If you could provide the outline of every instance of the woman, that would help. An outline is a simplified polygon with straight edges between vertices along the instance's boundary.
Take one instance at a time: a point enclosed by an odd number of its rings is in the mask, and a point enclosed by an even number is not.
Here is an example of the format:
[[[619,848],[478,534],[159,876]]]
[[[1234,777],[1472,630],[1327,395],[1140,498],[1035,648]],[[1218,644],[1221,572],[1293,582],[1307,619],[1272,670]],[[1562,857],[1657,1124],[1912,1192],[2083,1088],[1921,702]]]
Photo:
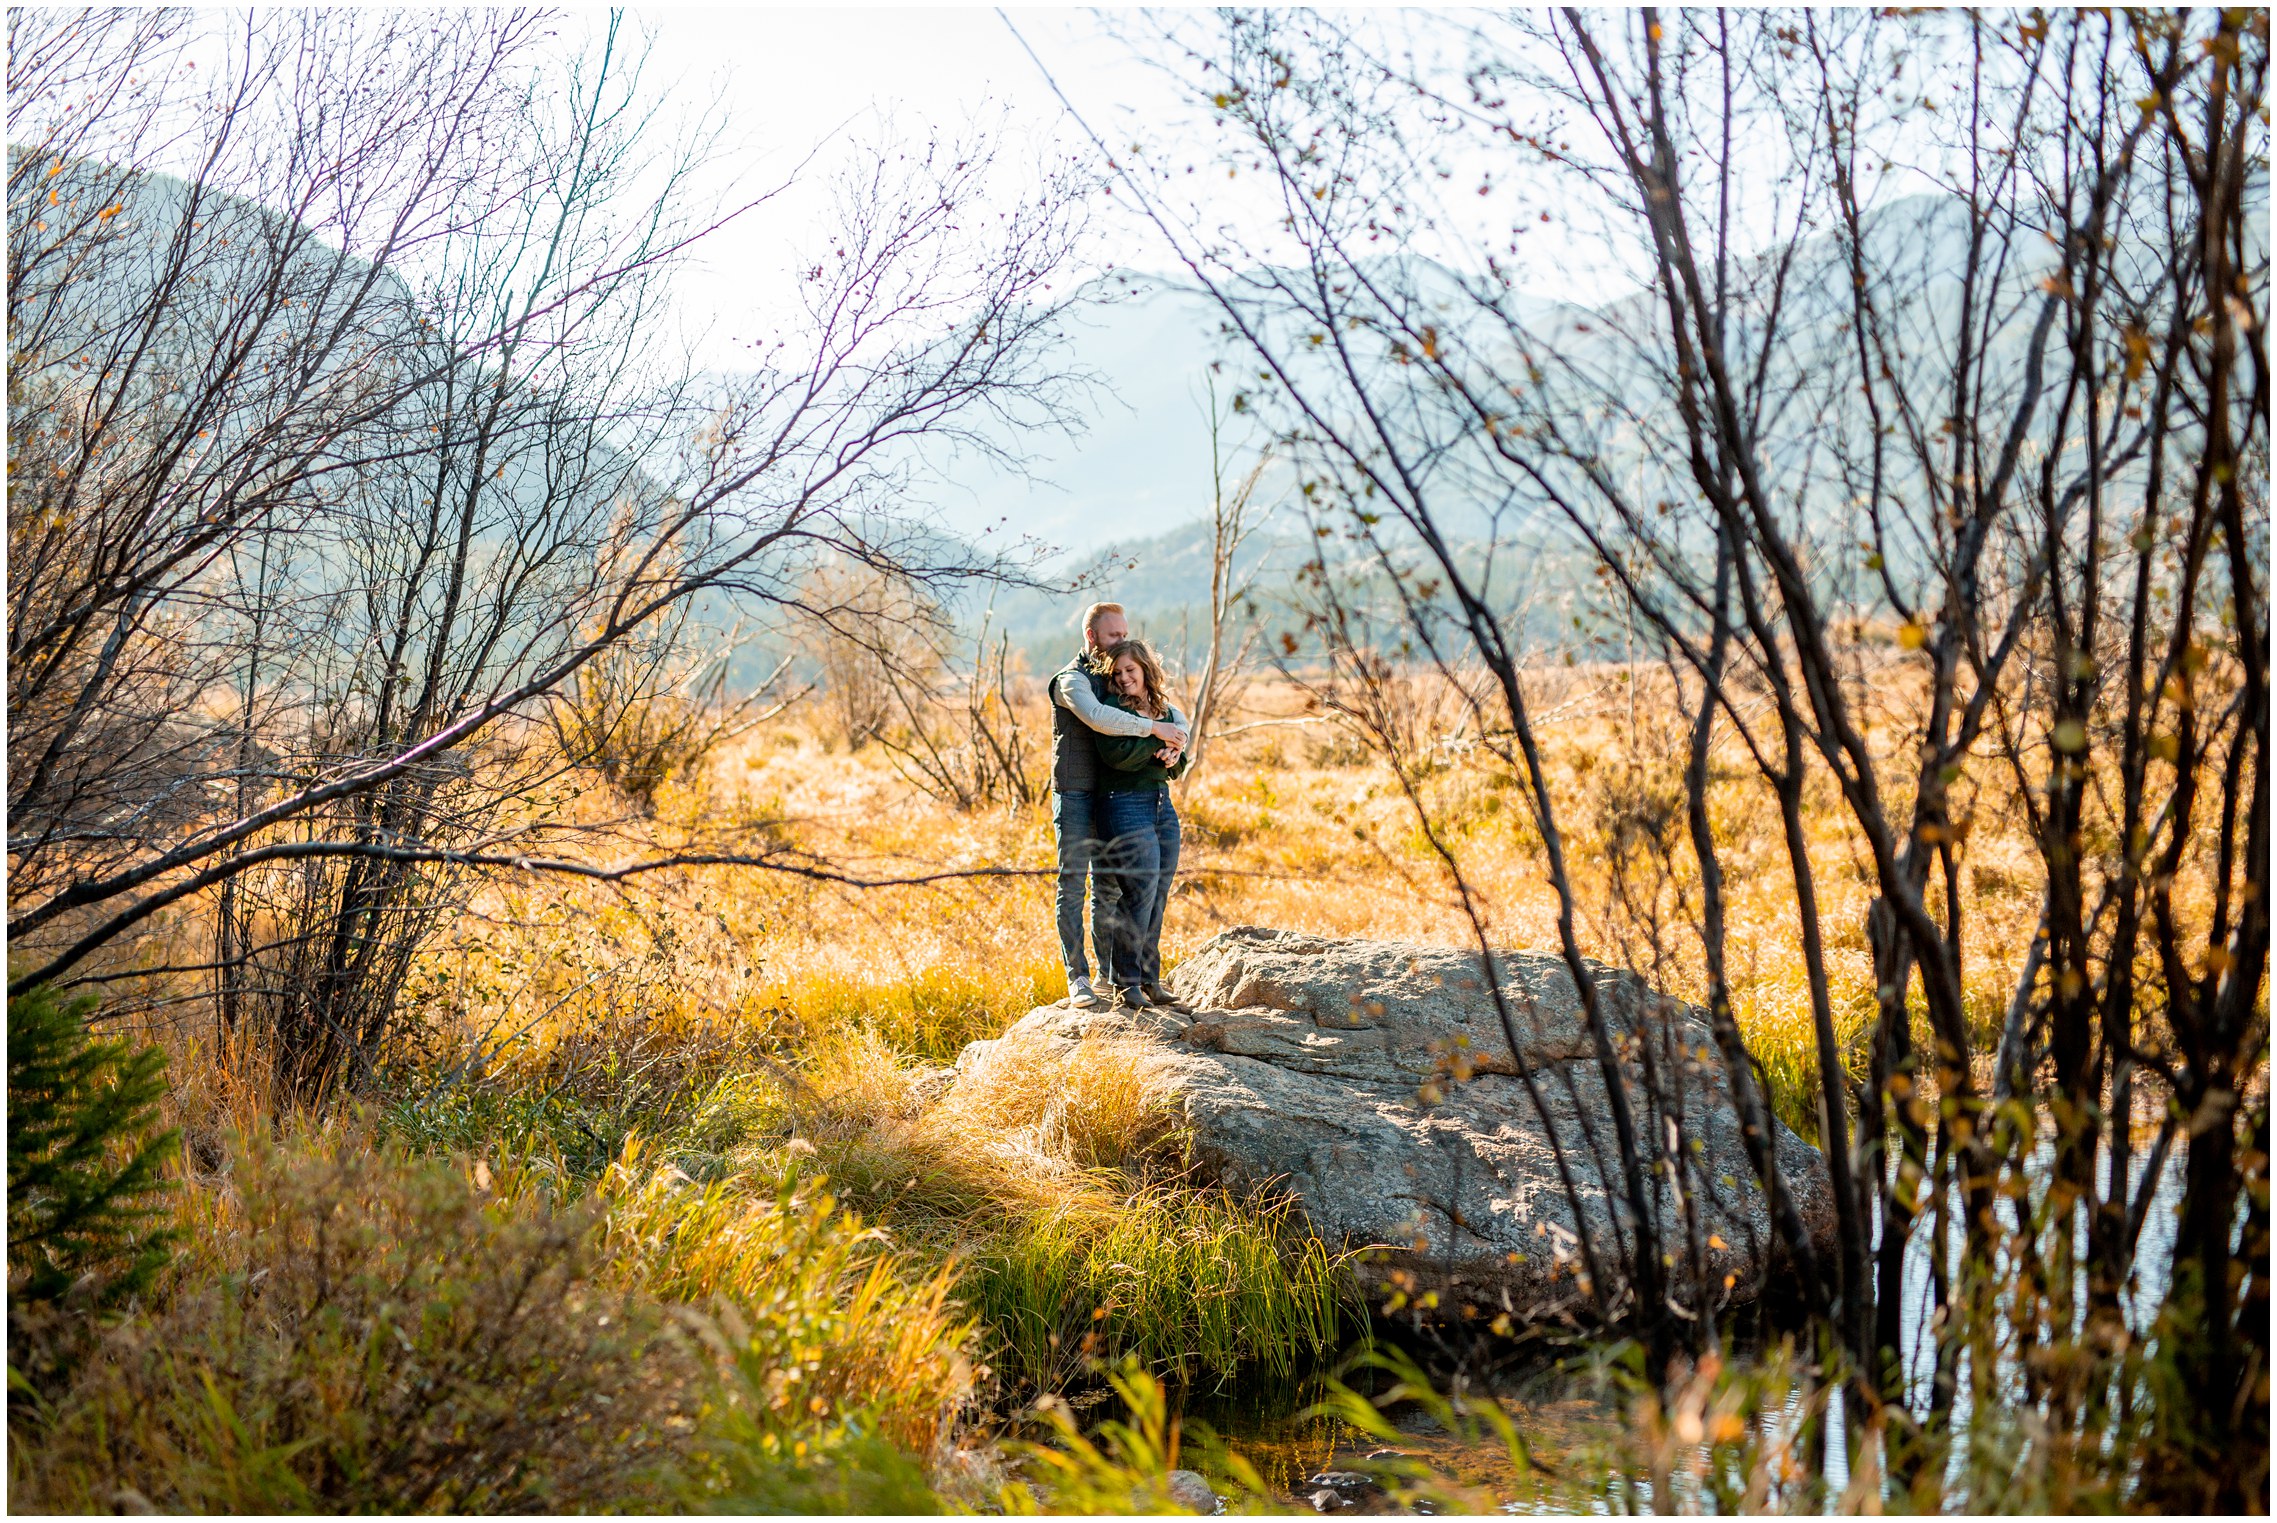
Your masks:
[[[1107,978],[1122,1003],[1132,1009],[1154,1005],[1184,1009],[1161,985],[1160,936],[1169,889],[1177,867],[1181,842],[1180,824],[1166,784],[1184,773],[1188,762],[1182,750],[1147,736],[1127,738],[1102,734],[1095,736],[1102,765],[1095,794],[1095,827],[1106,844],[1095,870],[1113,890],[1116,902],[1106,919],[1110,944],[1101,951]],[[1143,640],[1125,639],[1107,648],[1109,701],[1136,714],[1184,727],[1187,718],[1167,700],[1165,675],[1158,657]]]

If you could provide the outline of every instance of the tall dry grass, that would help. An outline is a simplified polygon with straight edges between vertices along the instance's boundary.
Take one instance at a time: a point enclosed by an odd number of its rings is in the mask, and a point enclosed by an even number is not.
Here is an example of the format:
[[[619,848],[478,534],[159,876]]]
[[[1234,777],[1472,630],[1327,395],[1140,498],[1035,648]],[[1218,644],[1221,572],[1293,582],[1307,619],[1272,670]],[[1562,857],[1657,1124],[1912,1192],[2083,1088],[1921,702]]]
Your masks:
[[[429,952],[416,987],[427,1042],[390,1124],[433,1148],[515,1137],[596,1179],[638,1137],[693,1180],[824,1179],[839,1202],[958,1272],[996,1374],[1010,1390],[1059,1384],[1098,1354],[1140,1350],[1166,1368],[1219,1373],[1333,1337],[1335,1267],[1288,1240],[1269,1203],[1227,1202],[1181,1175],[1175,1139],[1148,1107],[1144,1052],[1099,1052],[1049,1074],[976,1071],[944,1098],[945,1063],[1064,990],[1051,914],[1051,825],[1039,806],[956,812],[910,786],[880,753],[787,721],[723,749],[707,768],[659,790],[652,845],[747,830],[867,877],[1007,866],[1029,874],[865,890],[752,869],[689,869],[643,879],[636,893],[531,877],[494,884]],[[1164,935],[1169,960],[1237,923],[1461,946],[1471,928],[1385,766],[1285,685],[1261,685],[1205,774],[1179,794],[1187,855]],[[1679,802],[1680,715],[1653,675],[1582,667],[1543,680],[1549,765],[1583,905],[1584,951],[1635,967],[1679,996],[1703,993],[1696,938],[1680,933],[1688,875]],[[1730,966],[1739,1018],[1789,1124],[1815,1135],[1815,1053],[1783,841],[1755,800],[1741,755],[1718,754],[1710,808],[1729,873]],[[1523,792],[1460,728],[1460,704],[1423,690],[1414,695],[1423,798],[1507,945],[1551,945],[1556,906]],[[1996,1024],[2037,912],[2020,812],[1989,763],[1975,780],[1964,884],[1981,959],[1971,1005]],[[1825,909],[1838,1032],[1854,1047],[1874,1008],[1864,921],[1873,875],[1824,779],[1810,793],[1810,847]],[[1891,685],[1876,713],[1875,744],[1894,751],[1911,743],[1903,685]]]
[[[1013,805],[959,814],[911,788],[875,748],[853,750],[781,721],[658,786],[653,816],[627,821],[603,790],[552,805],[608,818],[626,850],[741,833],[871,876],[1009,865],[1028,874],[867,891],[752,869],[686,869],[618,888],[526,875],[490,881],[425,950],[409,984],[409,1024],[361,1119],[302,1142],[289,1165],[243,1141],[273,1119],[259,1054],[194,1023],[149,1028],[171,1048],[188,1222],[201,1244],[166,1301],[123,1332],[106,1371],[12,1469],[29,1498],[108,1507],[118,1486],[186,1506],[395,1505],[406,1467],[374,1460],[378,1429],[419,1431],[348,1367],[382,1327],[479,1328],[505,1341],[481,1356],[504,1392],[553,1348],[564,1413],[606,1395],[622,1464],[608,1474],[539,1444],[513,1482],[424,1460],[420,1495],[461,1505],[670,1505],[735,1496],[750,1506],[916,1498],[979,1404],[1060,1386],[1127,1354],[1162,1373],[1215,1382],[1337,1347],[1349,1293],[1339,1265],[1268,1200],[1234,1200],[1195,1181],[1145,1041],[992,1053],[951,1086],[947,1063],[1066,989],[1053,930],[1048,811]],[[1169,961],[1237,923],[1462,946],[1471,929],[1392,777],[1289,686],[1265,685],[1179,802],[1188,845],[1164,932]],[[1551,683],[1548,761],[1583,904],[1583,950],[1697,997],[1696,939],[1653,926],[1684,903],[1673,708],[1648,679],[1577,669]],[[1811,1023],[1778,824],[1753,807],[1740,758],[1720,756],[1710,807],[1729,876],[1731,969],[1738,1015],[1788,1121],[1815,1132]],[[1555,904],[1523,794],[1424,693],[1422,796],[1507,945],[1551,944]],[[1984,982],[1971,1004],[1995,1023],[2037,911],[2019,811],[1990,766],[1977,778],[1963,879]],[[1809,816],[1841,1032],[1853,1040],[1874,1004],[1862,925],[1872,877],[1830,790],[1816,788]],[[314,1178],[366,1260],[349,1278],[408,1286],[318,1337],[262,1243],[308,1243],[322,1220]],[[537,1321],[477,1314],[517,1272],[546,1287]],[[391,1270],[407,1243],[452,1266],[466,1295]],[[454,1427],[552,1407],[528,1397],[488,1404],[440,1405]],[[1908,744],[1903,690],[1891,692],[1875,742]],[[255,1277],[293,1313],[231,1311]]]
[[[733,821],[868,876],[982,867],[1026,868],[1034,875],[865,891],[745,869],[700,869],[644,881],[642,902],[552,882],[500,886],[428,960],[451,977],[420,989],[427,1007],[512,1029],[608,961],[663,966],[651,989],[670,1009],[731,1018],[780,1050],[798,1051],[841,1029],[872,1031],[900,1053],[938,1063],[1065,991],[1053,922],[1049,808],[1011,805],[960,814],[910,787],[875,748],[851,750],[789,720],[722,749],[709,768],[660,791],[656,829],[675,840]],[[1261,683],[1203,774],[1178,793],[1186,853],[1164,931],[1169,962],[1233,924],[1463,946],[1471,927],[1386,767],[1284,683]],[[1634,966],[1680,997],[1705,994],[1698,944],[1679,924],[1692,880],[1679,799],[1683,723],[1660,675],[1583,666],[1540,677],[1547,765],[1581,899],[1584,953]],[[1727,875],[1730,971],[1737,1015],[1790,1124],[1815,1135],[1814,1040],[1784,843],[1735,743],[1715,754],[1710,808]],[[1455,843],[1500,942],[1554,946],[1556,908],[1539,840],[1518,782],[1462,731],[1459,704],[1417,696],[1418,753],[1430,758],[1421,793],[1437,827]],[[1974,945],[1969,1005],[1986,1032],[1996,1030],[2037,919],[2033,849],[2012,783],[1990,756],[1957,786],[1970,824],[1961,881]],[[1837,1028],[1853,1056],[1874,1004],[1864,913],[1874,893],[1870,862],[1827,778],[1814,777],[1808,797],[1808,844],[1820,891]],[[1914,743],[1905,683],[1877,685],[1870,740],[1893,755]]]
[[[1175,1139],[1148,1106],[1143,1052],[1101,1052],[1050,1074],[976,1072],[943,1098],[943,1064],[1065,990],[1051,918],[1050,823],[1042,807],[954,811],[908,785],[885,756],[790,722],[744,738],[659,791],[650,845],[747,830],[868,877],[1008,866],[1030,874],[866,890],[751,869],[689,869],[643,879],[636,893],[531,877],[492,884],[425,958],[415,988],[426,1043],[406,1065],[389,1126],[431,1149],[502,1139],[596,1179],[643,1137],[693,1181],[823,1179],[838,1201],[958,1272],[996,1374],[1011,1390],[1060,1384],[1098,1354],[1141,1351],[1167,1369],[1223,1373],[1333,1337],[1335,1267],[1288,1240],[1269,1204],[1225,1201],[1180,1174]],[[1171,961],[1228,925],[1262,923],[1321,933],[1465,944],[1470,926],[1388,770],[1287,685],[1261,685],[1206,773],[1179,794],[1188,848],[1164,935]],[[1688,881],[1677,777],[1681,717],[1652,675],[1577,668],[1545,680],[1549,766],[1582,901],[1584,950],[1695,998],[1705,986],[1695,938],[1678,932]],[[1719,754],[1710,804],[1729,875],[1730,966],[1739,1018],[1789,1124],[1815,1135],[1815,1052],[1782,838],[1753,796],[1741,756]],[[1550,945],[1556,906],[1523,792],[1460,728],[1461,705],[1419,690],[1414,703],[1425,808],[1457,849],[1503,943]],[[2037,911],[2020,815],[1989,764],[1976,780],[1964,882],[1981,957],[1971,1004],[1995,1024]],[[1823,778],[1810,795],[1810,846],[1826,918],[1838,1031],[1853,1048],[1874,1007],[1864,921],[1873,875]],[[1903,685],[1892,685],[1877,713],[1876,745],[1910,744]]]
[[[523,1157],[423,1154],[349,1116],[231,1136],[213,1170],[190,1178],[178,1201],[185,1252],[150,1298],[111,1328],[65,1387],[11,1402],[10,1498],[38,1511],[646,1511],[781,1504],[805,1511],[839,1494],[877,1504],[924,1496],[924,1464],[945,1454],[977,1383],[974,1318],[955,1300],[955,1270],[902,1253],[814,1188],[694,1182],[631,1146],[591,1192],[564,1192],[565,1169]],[[882,1466],[899,1489],[852,1484]]]
[[[184,1196],[187,1253],[152,1307],[113,1326],[76,1381],[31,1413],[11,1443],[11,1504],[41,1511],[518,1511],[667,1503],[694,1439],[696,1363],[659,1308],[609,1285],[593,1250],[590,1212],[499,1202],[446,1163],[416,1163],[336,1128],[273,1144],[255,1134],[235,1150],[229,1185]]]

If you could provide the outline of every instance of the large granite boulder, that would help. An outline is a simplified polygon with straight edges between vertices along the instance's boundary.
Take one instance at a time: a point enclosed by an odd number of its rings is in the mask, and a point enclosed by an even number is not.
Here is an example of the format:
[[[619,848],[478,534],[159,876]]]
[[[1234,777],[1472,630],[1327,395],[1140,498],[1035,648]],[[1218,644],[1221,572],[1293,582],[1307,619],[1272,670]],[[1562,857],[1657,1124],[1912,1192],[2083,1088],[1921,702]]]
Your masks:
[[[1578,995],[1561,958],[1537,953],[1497,953],[1495,968],[1540,1105],[1526,1088],[1476,952],[1242,928],[1219,935],[1183,962],[1169,981],[1194,1014],[1037,1008],[996,1041],[971,1044],[958,1068],[989,1062],[1002,1043],[1073,1056],[1085,1038],[1142,1036],[1161,1045],[1153,1071],[1188,1125],[1200,1165],[1229,1187],[1288,1191],[1315,1232],[1332,1244],[1360,1250],[1363,1280],[1540,1321],[1586,1304],[1584,1238],[1619,1296],[1629,1206],[1602,1074]],[[1694,1252],[1719,1303],[1752,1299],[1776,1270],[1767,1204],[1750,1166],[1720,1058],[1702,1012],[1656,996],[1631,974],[1591,965],[1592,982],[1621,1042],[1642,1147],[1658,1158],[1675,1135],[1690,1209],[1663,1171],[1651,1190],[1680,1282],[1691,1286]],[[1833,1252],[1832,1196],[1818,1151],[1779,1124],[1776,1157],[1821,1255]],[[1559,1175],[1553,1136],[1574,1181],[1570,1196]]]

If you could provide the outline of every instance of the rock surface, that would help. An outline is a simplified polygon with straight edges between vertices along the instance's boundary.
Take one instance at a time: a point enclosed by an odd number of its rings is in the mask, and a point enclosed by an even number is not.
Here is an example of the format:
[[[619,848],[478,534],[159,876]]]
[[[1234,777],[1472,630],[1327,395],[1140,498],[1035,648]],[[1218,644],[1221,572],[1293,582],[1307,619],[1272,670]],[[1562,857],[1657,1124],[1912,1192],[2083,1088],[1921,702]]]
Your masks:
[[[1166,1476],[1166,1489],[1171,1501],[1190,1512],[1203,1515],[1213,1515],[1218,1509],[1218,1499],[1206,1478],[1191,1470],[1174,1468]]]
[[[1345,1503],[1354,1503],[1371,1495],[1381,1493],[1383,1488],[1376,1478],[1364,1472],[1345,1470],[1325,1470],[1312,1475],[1305,1484],[1309,1487],[1325,1489],[1336,1495]]]
[[[1085,1038],[1145,1036],[1160,1044],[1157,1078],[1185,1117],[1201,1164],[1228,1187],[1285,1189],[1324,1241],[1362,1250],[1361,1278],[1539,1321],[1586,1303],[1584,1237],[1621,1293],[1619,1238],[1630,1223],[1604,1081],[1580,1000],[1561,958],[1538,953],[1498,952],[1494,965],[1519,1045],[1515,1058],[1476,953],[1240,927],[1214,938],[1179,966],[1168,982],[1195,1013],[1037,1008],[996,1041],[970,1044],[957,1068],[985,1062],[999,1043],[1036,1044],[1069,1058]],[[1682,1172],[1699,1224],[1694,1239],[1676,1191],[1658,1179],[1654,1208],[1686,1284],[1693,1241],[1718,1300],[1743,1301],[1758,1295],[1773,1269],[1768,1208],[1749,1164],[1721,1062],[1702,1012],[1655,996],[1631,974],[1591,965],[1591,980],[1622,1044],[1641,1148],[1656,1156],[1673,1128],[1692,1164]],[[1780,1124],[1776,1158],[1821,1253],[1832,1252],[1832,1196],[1818,1151]],[[1557,1169],[1553,1137],[1574,1180],[1570,1199]],[[1519,1056],[1532,1076],[1539,1106],[1521,1078]]]

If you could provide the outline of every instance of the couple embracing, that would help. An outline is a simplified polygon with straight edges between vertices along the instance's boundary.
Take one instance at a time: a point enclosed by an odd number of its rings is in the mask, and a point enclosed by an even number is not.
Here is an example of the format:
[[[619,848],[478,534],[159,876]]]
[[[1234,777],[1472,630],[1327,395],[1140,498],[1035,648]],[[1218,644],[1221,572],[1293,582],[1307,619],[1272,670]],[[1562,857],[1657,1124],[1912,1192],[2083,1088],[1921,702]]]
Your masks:
[[[1180,853],[1180,825],[1167,785],[1186,771],[1189,729],[1186,717],[1168,701],[1162,663],[1145,641],[1132,638],[1122,605],[1102,601],[1085,610],[1084,648],[1052,681],[1054,821],[1057,844],[1056,916],[1072,1005],[1088,1010],[1108,1006],[1185,1008],[1162,986],[1159,943],[1164,911]],[[1092,884],[1092,941],[1099,961],[1096,983],[1085,955],[1083,914],[1087,876]]]

